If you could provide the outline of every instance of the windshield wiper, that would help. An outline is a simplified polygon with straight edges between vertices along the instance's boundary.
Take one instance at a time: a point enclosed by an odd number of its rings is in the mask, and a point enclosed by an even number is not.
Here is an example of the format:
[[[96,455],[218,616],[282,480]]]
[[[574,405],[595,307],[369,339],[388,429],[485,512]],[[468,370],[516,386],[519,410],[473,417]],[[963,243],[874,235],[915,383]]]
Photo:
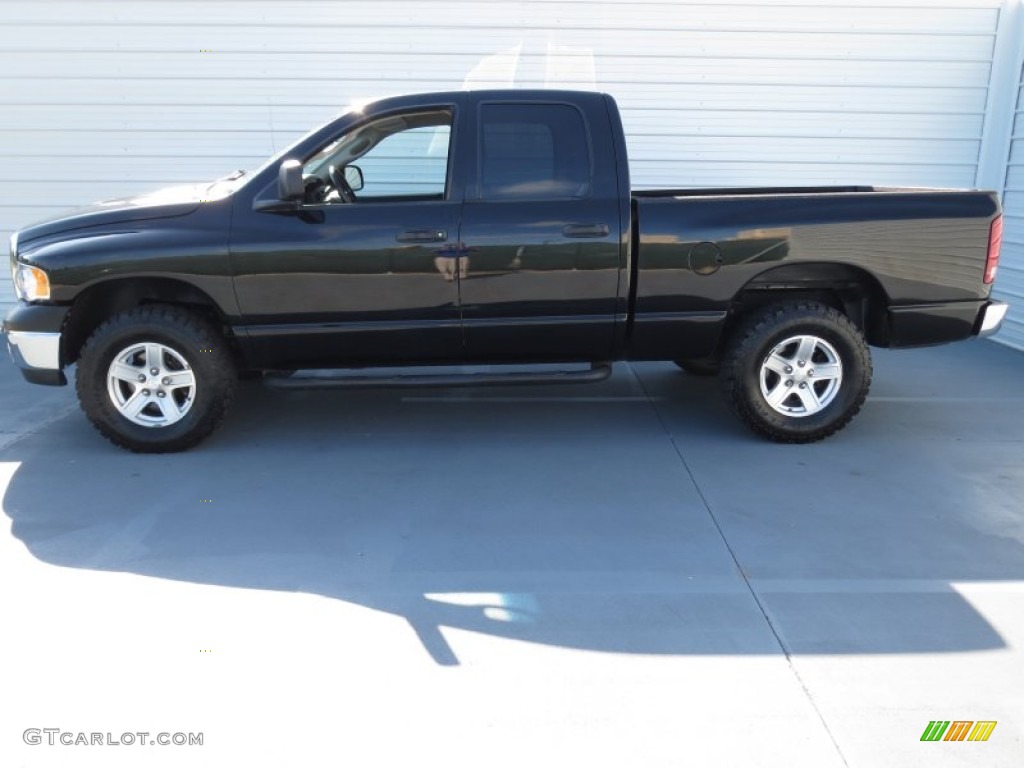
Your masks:
[[[247,173],[247,171],[243,169],[234,171],[223,177],[217,179],[211,183],[211,186],[219,183],[232,181],[241,177]]]
[[[210,183],[207,189],[208,192],[219,184],[231,182],[240,178],[248,172],[243,169],[239,169]]]

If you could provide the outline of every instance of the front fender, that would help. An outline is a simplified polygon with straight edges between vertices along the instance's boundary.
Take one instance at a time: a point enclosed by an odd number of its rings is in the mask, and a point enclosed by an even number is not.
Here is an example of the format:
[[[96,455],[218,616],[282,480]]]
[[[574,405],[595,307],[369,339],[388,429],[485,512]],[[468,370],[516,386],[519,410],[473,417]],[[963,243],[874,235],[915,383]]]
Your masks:
[[[228,254],[230,199],[203,204],[191,214],[172,218],[126,222],[74,230],[34,241],[19,251],[18,259],[45,269],[50,278],[52,303],[69,304],[85,291],[111,281],[153,278],[172,279],[189,285],[209,297],[225,317],[238,317],[238,312]]]

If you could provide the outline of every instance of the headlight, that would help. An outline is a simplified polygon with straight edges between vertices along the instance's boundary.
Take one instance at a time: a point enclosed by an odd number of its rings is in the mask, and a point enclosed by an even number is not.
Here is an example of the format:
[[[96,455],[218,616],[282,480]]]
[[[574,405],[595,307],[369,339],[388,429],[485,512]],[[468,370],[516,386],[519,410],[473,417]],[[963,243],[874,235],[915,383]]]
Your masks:
[[[16,293],[19,299],[29,301],[48,300],[50,296],[50,285],[48,276],[41,268],[21,263],[16,263],[14,269],[14,284]]]

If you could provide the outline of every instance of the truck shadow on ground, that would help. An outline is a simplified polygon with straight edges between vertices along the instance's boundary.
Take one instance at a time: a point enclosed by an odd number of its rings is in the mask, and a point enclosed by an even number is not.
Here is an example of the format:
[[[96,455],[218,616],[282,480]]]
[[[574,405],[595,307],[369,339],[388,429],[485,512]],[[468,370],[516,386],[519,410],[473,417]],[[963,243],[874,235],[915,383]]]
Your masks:
[[[817,446],[775,446],[752,438],[730,418],[713,385],[662,365],[623,367],[604,384],[583,387],[338,393],[275,393],[247,383],[228,425],[204,446],[182,455],[136,456],[106,445],[76,412],[6,449],[0,459],[20,462],[3,501],[13,532],[40,561],[67,567],[117,571],[203,584],[312,593],[404,617],[436,663],[459,663],[442,630],[453,628],[538,643],[608,652],[655,654],[778,654],[780,641],[793,653],[949,652],[1003,647],[1005,642],[950,582],[1024,579],[1021,527],[997,536],[986,516],[996,496],[972,497],[980,482],[1000,483],[1018,498],[1024,477],[997,480],[1005,466],[974,461],[974,483],[966,486],[935,439],[918,446],[911,474],[891,461],[910,446],[882,403],[840,438]]]

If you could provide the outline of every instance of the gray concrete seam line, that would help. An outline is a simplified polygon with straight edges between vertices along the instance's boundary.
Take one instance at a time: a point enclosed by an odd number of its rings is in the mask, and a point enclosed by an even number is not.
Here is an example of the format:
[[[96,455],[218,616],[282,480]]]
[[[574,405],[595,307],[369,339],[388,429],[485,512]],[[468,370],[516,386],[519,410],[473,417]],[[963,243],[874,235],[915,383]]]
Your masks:
[[[0,450],[3,450],[11,446],[24,439],[40,433],[53,424],[58,422],[66,418],[74,413],[79,409],[77,403],[65,407],[62,411],[33,425],[29,428],[25,430],[13,432],[5,435],[0,435]]]
[[[775,640],[785,657],[788,667],[820,721],[844,766],[849,767],[849,763],[811,692],[794,665],[790,650],[777,630],[766,608],[752,584],[735,551],[725,534],[693,472],[682,453],[677,442],[657,406],[655,399],[650,396],[641,378],[628,362],[626,365],[640,389],[646,396],[651,408],[685,471],[689,477],[713,525],[717,531],[737,570]]]

